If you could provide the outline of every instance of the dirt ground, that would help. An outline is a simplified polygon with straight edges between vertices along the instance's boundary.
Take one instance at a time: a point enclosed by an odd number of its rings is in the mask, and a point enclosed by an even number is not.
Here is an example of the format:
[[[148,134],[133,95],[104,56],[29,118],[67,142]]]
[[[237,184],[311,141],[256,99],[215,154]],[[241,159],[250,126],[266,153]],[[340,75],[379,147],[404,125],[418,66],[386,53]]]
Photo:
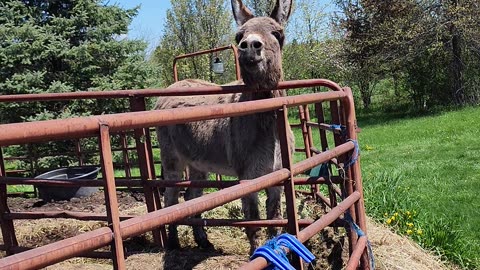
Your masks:
[[[179,233],[182,249],[173,251],[160,250],[152,244],[150,233],[127,240],[124,244],[127,252],[131,255],[126,259],[127,269],[155,270],[160,269],[168,270],[201,269],[236,269],[248,261],[248,242],[242,229],[226,227],[211,227],[207,228],[209,239],[215,246],[215,250],[202,250],[196,247],[190,227],[185,226],[179,226]],[[389,229],[369,220],[368,227],[368,233],[375,257],[376,269],[410,269],[414,270],[431,269],[454,269],[454,267],[446,265],[433,255],[423,250],[410,240],[392,233]],[[41,246],[91,230],[105,226],[105,222],[87,221],[79,221],[68,219],[44,219],[40,220],[15,220],[15,227],[20,246],[33,247]],[[341,269],[345,266],[347,259],[347,240],[344,230],[340,229],[336,232],[330,228],[323,231],[309,241],[308,248],[316,255],[316,259],[307,269]],[[89,197],[75,198],[70,201],[53,202],[45,203],[39,199],[9,198],[9,205],[12,212],[19,211],[74,211],[94,213],[105,213],[105,209],[103,193],[99,192]],[[69,270],[89,270],[112,269],[110,260],[75,258],[44,268],[50,270],[60,269]],[[146,212],[143,195],[139,193],[117,192],[121,214],[128,215],[138,215]],[[235,201],[202,214],[206,218],[241,218],[241,205],[239,201]],[[318,219],[324,211],[323,207],[307,198],[299,198],[299,217],[304,218]],[[0,259],[6,253],[0,252]],[[263,204],[265,198],[260,199]]]

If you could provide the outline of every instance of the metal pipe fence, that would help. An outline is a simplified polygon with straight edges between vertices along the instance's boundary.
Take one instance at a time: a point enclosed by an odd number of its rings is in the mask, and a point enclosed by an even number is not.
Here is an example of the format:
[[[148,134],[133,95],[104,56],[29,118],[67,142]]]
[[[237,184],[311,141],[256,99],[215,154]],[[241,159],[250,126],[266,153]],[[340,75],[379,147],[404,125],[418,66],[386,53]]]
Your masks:
[[[197,214],[273,185],[284,185],[286,193],[288,220],[274,222],[264,221],[265,226],[284,226],[302,242],[339,218],[347,210],[361,229],[366,232],[359,159],[346,169],[347,175],[310,178],[294,176],[336,159],[345,163],[355,150],[356,132],[355,116],[351,91],[327,80],[316,80],[281,82],[278,89],[285,89],[316,86],[324,86],[334,91],[230,104],[204,106],[153,111],[145,111],[145,97],[165,95],[196,95],[240,92],[247,89],[243,86],[205,87],[194,89],[133,90],[122,93],[99,93],[46,95],[39,97],[23,95],[12,98],[0,97],[0,102],[35,101],[49,99],[64,100],[74,98],[130,98],[133,112],[58,120],[0,125],[0,146],[88,137],[99,137],[102,169],[102,178],[107,206],[107,217],[84,214],[58,213],[54,215],[87,220],[89,218],[107,220],[110,226],[14,255],[19,248],[13,224],[15,218],[36,218],[26,213],[13,213],[9,210],[6,198],[6,184],[31,183],[65,186],[65,181],[38,179],[22,179],[5,177],[4,168],[0,167],[0,219],[5,249],[9,256],[0,260],[0,269],[37,269],[111,244],[114,269],[125,269],[122,240],[152,230],[155,242],[161,246],[165,240],[164,225],[181,222],[187,217]],[[158,186],[187,185],[209,186],[203,181],[190,181],[183,183],[170,183],[166,181],[156,181],[153,158],[148,129],[155,126],[180,124],[185,122],[239,116],[277,110],[284,168],[259,178],[233,182],[210,182],[227,184],[214,184],[223,189],[172,207],[162,208]],[[320,104],[329,101],[333,122],[346,126],[346,134],[334,134],[335,147],[328,151],[322,138],[322,151],[312,151],[307,159],[293,165],[286,139],[286,107]],[[338,204],[333,194],[329,199],[331,211],[323,218],[300,231],[300,224],[306,225],[305,221],[300,222],[296,215],[294,184],[327,184],[332,192],[339,193],[334,183],[338,183],[346,198]],[[112,148],[109,142],[112,133],[124,132],[135,129],[136,148],[141,165],[141,181],[119,180],[113,176]],[[115,190],[120,185],[143,186],[149,213],[135,217],[123,217],[118,214],[118,203]],[[360,254],[360,267],[365,270],[369,265],[364,243],[354,233],[349,232],[351,254]],[[236,226],[249,226],[263,221],[244,221]],[[217,221],[217,224],[235,225],[234,221]],[[304,137],[312,145],[311,133],[305,133]],[[81,185],[98,185],[98,182],[84,181]],[[318,128],[323,125],[325,131],[325,123],[318,122]],[[296,268],[302,269],[297,259]],[[316,118],[321,121],[321,114]],[[305,116],[306,122],[311,121]]]

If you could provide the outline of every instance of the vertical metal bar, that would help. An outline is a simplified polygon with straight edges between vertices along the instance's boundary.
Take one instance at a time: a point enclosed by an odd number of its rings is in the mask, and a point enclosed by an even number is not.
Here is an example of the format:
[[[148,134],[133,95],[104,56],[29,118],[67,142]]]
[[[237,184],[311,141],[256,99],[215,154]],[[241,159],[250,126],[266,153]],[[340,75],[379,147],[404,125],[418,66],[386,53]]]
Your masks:
[[[278,132],[280,143],[282,159],[282,167],[287,169],[291,171],[292,166],[293,162],[290,149],[293,149],[294,146],[290,144],[288,128],[289,128],[288,117],[288,113],[286,105],[283,105],[283,108],[277,111],[277,124]],[[286,200],[286,208],[288,220],[287,228],[287,232],[293,235],[298,236],[299,231],[298,218],[297,210],[295,204],[296,199],[295,192],[294,183],[292,179],[293,175],[292,176],[290,172],[290,176],[284,183],[285,194]],[[303,270],[302,259],[294,255],[292,260],[292,264],[296,269]]]
[[[367,236],[366,225],[366,217],[363,193],[363,185],[360,166],[360,157],[357,157],[357,160],[352,165],[349,169],[349,174],[350,182],[355,183],[353,187],[354,191],[358,191],[360,194],[360,198],[354,205],[356,217],[354,219]],[[347,97],[344,100],[343,107],[344,105],[345,110],[347,133],[350,140],[358,140],[356,131],[357,123],[355,111],[354,106],[354,101],[352,92],[350,88],[347,87],[342,89],[347,93]],[[369,262],[368,258],[367,249],[365,249],[360,261],[362,269],[369,269]]]
[[[82,155],[82,151],[80,141],[80,139],[76,139],[78,140],[75,140],[75,152],[77,156],[79,162],[79,166],[83,166],[84,164],[84,163]]]
[[[238,50],[236,46],[232,44],[229,46],[232,48],[234,56],[235,64],[236,78],[237,80],[241,80],[242,79],[241,77],[240,66],[238,56]]]
[[[321,103],[315,103],[315,113],[317,118],[318,124],[325,123],[325,119],[323,109],[323,104]],[[328,148],[328,142],[325,130],[320,128],[320,124],[318,128],[319,132],[322,149],[322,151],[326,151]],[[328,184],[329,196],[330,204],[333,208],[337,205],[336,194],[334,187],[330,184],[329,186]],[[331,173],[331,164],[329,164],[329,173]]]
[[[123,158],[123,161],[125,173],[125,175],[127,179],[131,179],[131,169],[130,162],[128,154],[128,149],[127,151],[128,145],[127,138],[125,132],[122,132],[121,134],[120,132],[121,144]]]
[[[116,188],[114,174],[109,128],[107,124],[100,123],[100,136],[99,140],[100,144],[100,154],[102,170],[102,175],[105,182],[105,186],[104,190],[107,215],[109,225],[112,229],[114,237],[113,238],[113,242],[111,246],[112,250],[112,255],[114,269],[119,270],[126,269],[125,262],[125,258],[123,246],[123,241],[120,228],[120,219],[118,203],[116,193]]]
[[[35,176],[37,166],[37,162],[38,160],[36,156],[36,151],[34,151],[32,145],[30,144],[27,145],[27,150],[29,159],[30,167],[30,173],[32,177]]]
[[[335,124],[341,124],[340,116],[340,112],[338,106],[338,101],[331,101],[330,104],[332,123]],[[356,246],[357,240],[356,232],[351,228],[347,230],[347,234],[349,239],[349,254],[351,255],[355,246]],[[342,184],[343,186],[342,191],[345,192],[346,190],[346,194],[342,194],[346,197],[353,193],[354,189],[353,188],[352,179],[348,177],[349,181]],[[334,138],[335,146],[337,146],[346,140],[340,136],[342,135],[334,134]],[[353,220],[356,220],[356,213],[354,207],[355,206],[351,206],[349,210]],[[339,159],[339,163],[346,164],[347,160],[347,155],[342,155]],[[345,173],[347,172],[342,172]]]
[[[310,121],[310,114],[308,106],[308,104],[306,105],[304,105],[304,115],[306,131],[308,143],[309,147],[308,146],[308,151],[310,155],[310,156],[314,155],[312,149],[314,146],[312,134],[312,130],[310,126],[308,124]],[[311,187],[311,191],[313,195],[314,198],[317,199],[317,193],[319,192],[318,185],[319,184],[312,184]]]
[[[174,81],[177,82],[178,82],[178,77],[177,62],[177,58],[174,58],[173,63],[173,71]]]
[[[298,106],[300,121],[301,128],[302,132],[302,136],[305,148],[305,154],[306,158],[310,158],[311,156],[311,147],[310,143],[308,139],[307,125],[305,113],[304,108],[301,104],[300,106]]]
[[[152,179],[156,179],[156,172],[154,160],[153,155],[153,149],[152,145],[151,132],[149,128],[145,128],[145,135],[146,133],[145,139],[146,149],[148,152],[148,157],[150,161],[149,163],[151,172],[153,177]],[[145,99],[143,98],[142,98],[143,100]],[[142,103],[145,104],[145,102]]]
[[[149,138],[149,128],[144,129],[135,129],[134,133],[141,177],[147,206],[147,211],[152,212],[161,208],[160,201],[160,195],[157,188],[148,187],[146,181],[152,181],[155,177],[153,168],[154,166],[153,159],[151,156],[151,145],[147,144],[151,141],[146,139]],[[146,109],[145,99],[142,97],[130,97],[130,107],[132,111],[145,111]],[[163,248],[166,234],[165,226],[163,226],[152,231],[154,242],[158,245]]]
[[[304,111],[306,124],[307,132],[308,139],[310,147],[312,147],[314,146],[312,134],[312,130],[310,126],[306,123],[309,123],[311,119],[310,118],[310,114],[309,110],[308,105],[304,105]],[[309,149],[310,155],[312,155],[312,153],[311,148]]]
[[[331,101],[330,104],[331,116],[332,120],[332,124],[340,124],[340,120],[339,113],[338,105],[337,101]],[[342,140],[340,135],[334,133],[334,138],[335,146],[342,144]],[[345,160],[341,160],[342,162]]]
[[[151,132],[150,128],[145,128],[146,139],[145,140],[145,147],[147,152],[147,158],[149,159],[149,163],[151,178],[148,178],[153,182],[156,178],[156,172],[154,159],[153,154],[153,149],[151,136]],[[163,248],[165,246],[165,242],[167,238],[166,227],[162,225],[161,227],[152,232],[153,237],[156,244]],[[161,199],[160,188],[156,187],[150,189],[153,195],[153,202],[155,206],[155,209],[162,209]],[[146,110],[145,102],[145,98],[140,98],[143,100],[142,105],[143,110]]]
[[[315,110],[317,118],[318,124],[325,123],[325,119],[323,111],[323,107],[322,103],[315,103]],[[328,148],[328,143],[326,135],[326,131],[320,128],[320,126],[319,125],[320,142],[321,140],[322,151],[326,151]]]
[[[7,196],[7,185],[1,182],[0,187],[0,223],[2,235],[5,246],[5,248],[7,255],[13,255],[13,248],[18,246],[18,244],[15,232],[13,221],[10,219],[5,219],[4,215],[11,212],[8,207]],[[0,177],[6,176],[6,173],[4,161],[2,148],[0,148]]]

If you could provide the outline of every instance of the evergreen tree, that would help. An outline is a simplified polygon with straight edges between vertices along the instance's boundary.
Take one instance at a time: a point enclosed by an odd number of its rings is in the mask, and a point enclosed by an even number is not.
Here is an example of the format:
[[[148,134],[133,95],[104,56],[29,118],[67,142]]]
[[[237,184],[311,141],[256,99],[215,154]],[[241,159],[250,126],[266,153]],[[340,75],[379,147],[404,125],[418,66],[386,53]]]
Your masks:
[[[137,13],[137,8],[125,10],[117,6],[104,4],[99,0],[5,0],[0,3],[0,90],[2,95],[70,92],[75,91],[103,90],[151,87],[159,83],[156,69],[144,60],[145,41],[129,40],[121,37],[126,35],[132,19]],[[69,102],[0,103],[0,123],[31,121],[124,111],[129,107],[126,100],[78,100]],[[27,149],[22,147],[7,149],[7,154],[18,156],[29,154],[65,153],[72,152],[73,146],[71,142],[32,146]],[[39,160],[39,167],[68,166],[73,157],[57,156],[58,157]],[[89,144],[87,148],[97,146]]]
[[[145,65],[144,56],[145,43],[141,41],[122,39],[127,33],[130,22],[137,13],[137,9],[125,10],[117,6],[104,5],[98,0],[61,0],[57,1],[37,0],[9,0],[0,2],[0,88],[3,94],[51,93],[105,89],[145,88],[154,84],[153,76],[155,72],[151,66]],[[100,104],[80,102],[64,103],[53,102],[38,104],[1,104],[0,123],[19,122],[27,119],[31,120],[62,117],[85,114],[97,114],[115,111],[118,104],[112,104],[108,101]]]

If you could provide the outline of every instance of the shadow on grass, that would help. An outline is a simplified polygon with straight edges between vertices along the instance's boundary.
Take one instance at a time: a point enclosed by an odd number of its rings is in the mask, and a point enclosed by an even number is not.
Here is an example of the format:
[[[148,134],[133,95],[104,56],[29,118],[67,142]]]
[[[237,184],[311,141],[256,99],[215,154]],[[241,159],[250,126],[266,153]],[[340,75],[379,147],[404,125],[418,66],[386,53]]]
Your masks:
[[[378,107],[374,107],[367,109],[360,108],[356,108],[356,113],[357,121],[360,127],[372,126],[379,125],[383,125],[400,120],[411,119],[422,117],[433,116],[438,115],[444,112],[457,110],[461,108],[449,107],[419,108],[414,108],[412,105],[399,103],[400,104],[391,104],[385,105]]]
[[[164,262],[163,270],[190,270],[194,268],[199,264],[211,257],[223,256],[224,254],[220,251],[215,250],[211,249],[204,249],[189,247],[191,248],[183,248],[179,250],[169,250],[165,251]]]

